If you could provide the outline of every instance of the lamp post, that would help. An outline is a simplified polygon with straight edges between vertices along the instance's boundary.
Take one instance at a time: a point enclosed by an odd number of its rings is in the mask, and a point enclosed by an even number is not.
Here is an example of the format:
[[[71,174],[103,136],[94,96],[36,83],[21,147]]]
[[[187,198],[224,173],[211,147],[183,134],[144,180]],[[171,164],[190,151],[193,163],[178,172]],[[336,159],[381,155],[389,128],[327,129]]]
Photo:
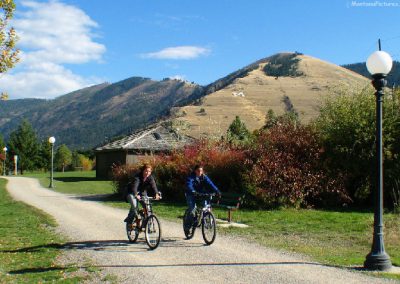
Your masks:
[[[6,174],[6,164],[7,154],[8,148],[6,147],[3,148],[4,154],[3,169],[3,176],[7,175]]]
[[[49,188],[54,188],[53,181],[54,162],[53,164],[54,156],[54,149],[55,137],[49,137],[48,141],[51,145],[51,166],[50,179],[50,183]]]
[[[379,43],[379,50],[371,54],[366,62],[367,68],[373,79],[372,84],[376,90],[375,94],[376,98],[376,182],[374,190],[374,200],[375,204],[374,213],[374,224],[373,241],[371,251],[366,257],[364,264],[364,268],[371,270],[381,270],[381,271],[390,269],[392,266],[389,255],[385,252],[383,232],[383,153],[382,124],[382,105],[384,92],[384,88],[386,85],[386,76],[390,71],[392,67],[392,60],[389,54],[380,50],[380,41]]]

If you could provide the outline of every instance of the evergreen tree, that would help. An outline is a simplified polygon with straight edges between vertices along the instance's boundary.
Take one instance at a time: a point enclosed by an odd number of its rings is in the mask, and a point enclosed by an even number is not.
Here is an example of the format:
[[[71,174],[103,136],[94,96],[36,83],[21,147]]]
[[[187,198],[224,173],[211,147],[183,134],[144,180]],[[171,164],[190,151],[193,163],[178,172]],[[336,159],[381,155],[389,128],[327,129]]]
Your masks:
[[[39,153],[37,162],[37,166],[47,172],[50,168],[51,158],[51,145],[48,141],[48,139],[44,139],[40,144],[39,149]]]
[[[14,155],[19,155],[19,166],[22,175],[25,170],[33,170],[37,168],[38,153],[39,147],[36,134],[30,123],[26,120],[23,120],[17,129],[10,134],[10,138],[8,143],[9,147],[9,153],[10,157]]]
[[[241,120],[239,116],[236,116],[236,117],[233,121],[229,127],[227,131],[227,138],[229,142],[234,142],[232,143],[239,142],[245,142],[249,140],[250,138],[250,132],[245,125]]]
[[[62,144],[57,150],[55,156],[55,164],[57,168],[62,170],[62,172],[64,172],[66,167],[70,166],[72,162],[72,153],[68,147],[64,144]]]

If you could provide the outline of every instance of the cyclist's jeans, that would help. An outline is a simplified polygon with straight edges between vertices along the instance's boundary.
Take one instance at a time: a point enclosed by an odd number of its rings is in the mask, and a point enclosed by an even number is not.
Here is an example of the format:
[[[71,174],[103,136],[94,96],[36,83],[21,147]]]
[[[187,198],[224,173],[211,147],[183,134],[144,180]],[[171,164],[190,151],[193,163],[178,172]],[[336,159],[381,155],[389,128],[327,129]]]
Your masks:
[[[188,207],[189,212],[190,212],[193,217],[195,216],[196,203],[195,196],[190,194],[186,194],[186,199]]]
[[[132,223],[135,218],[137,215],[137,201],[133,194],[128,194],[127,198],[131,206],[131,207],[128,214],[127,218],[124,220],[128,223]]]

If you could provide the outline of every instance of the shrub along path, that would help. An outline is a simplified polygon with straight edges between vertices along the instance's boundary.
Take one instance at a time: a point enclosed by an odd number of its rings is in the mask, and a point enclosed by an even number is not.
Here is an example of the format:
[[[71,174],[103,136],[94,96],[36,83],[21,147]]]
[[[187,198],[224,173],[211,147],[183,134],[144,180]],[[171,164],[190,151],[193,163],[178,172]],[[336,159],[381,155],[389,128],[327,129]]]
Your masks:
[[[127,244],[122,221],[126,214],[125,210],[113,208],[94,202],[80,199],[72,196],[68,196],[42,188],[36,179],[9,177],[8,190],[15,199],[23,201],[41,209],[55,217],[58,223],[62,225],[61,230],[74,241],[67,244],[60,244],[65,249],[74,249],[80,251],[83,257],[87,256],[94,260],[98,267],[103,268],[112,274],[118,275],[120,281],[132,283],[140,279],[141,283],[150,283],[159,282],[164,283],[203,282],[221,283],[225,282],[236,283],[261,283],[267,281],[271,283],[387,283],[384,279],[373,278],[347,270],[321,265],[299,256],[294,256],[268,249],[243,240],[224,236],[218,236],[216,243],[209,247],[205,247],[200,238],[199,234],[191,241],[184,240],[181,225],[174,222],[162,221],[163,231],[163,241],[160,248],[155,251],[148,251],[146,246],[141,239],[137,244]]]

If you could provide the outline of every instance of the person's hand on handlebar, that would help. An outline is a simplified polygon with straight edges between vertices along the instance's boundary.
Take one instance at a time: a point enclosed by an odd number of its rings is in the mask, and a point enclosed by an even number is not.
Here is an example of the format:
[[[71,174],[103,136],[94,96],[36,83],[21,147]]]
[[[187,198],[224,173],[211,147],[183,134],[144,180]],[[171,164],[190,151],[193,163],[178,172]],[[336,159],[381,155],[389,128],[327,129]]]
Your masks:
[[[155,197],[155,200],[160,200],[161,198],[159,193],[157,193]]]

